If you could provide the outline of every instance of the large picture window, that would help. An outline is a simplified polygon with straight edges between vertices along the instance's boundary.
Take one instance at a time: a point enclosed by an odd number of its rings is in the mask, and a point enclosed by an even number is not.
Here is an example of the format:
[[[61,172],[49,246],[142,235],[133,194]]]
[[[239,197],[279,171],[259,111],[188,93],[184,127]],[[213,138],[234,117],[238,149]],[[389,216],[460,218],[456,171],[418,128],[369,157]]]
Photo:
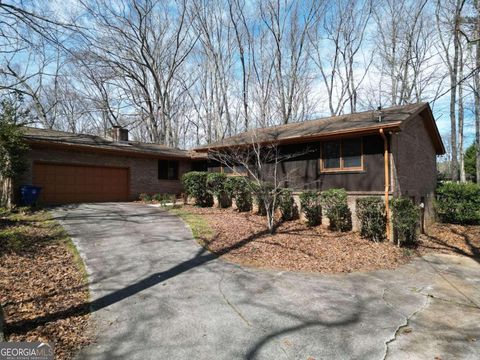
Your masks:
[[[167,180],[178,180],[179,176],[179,162],[174,160],[159,160],[158,163],[158,179]]]
[[[363,147],[362,138],[353,138],[351,139],[346,139],[324,142],[322,148],[322,158],[321,160],[322,164],[321,169],[325,172],[346,171],[363,170]]]

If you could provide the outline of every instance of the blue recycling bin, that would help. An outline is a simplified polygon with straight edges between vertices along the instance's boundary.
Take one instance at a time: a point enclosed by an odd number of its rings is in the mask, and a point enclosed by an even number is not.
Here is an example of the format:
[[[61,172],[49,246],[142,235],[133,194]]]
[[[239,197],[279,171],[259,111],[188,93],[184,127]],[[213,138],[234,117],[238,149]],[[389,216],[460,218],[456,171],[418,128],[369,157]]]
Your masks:
[[[29,185],[24,185],[20,187],[21,201],[22,205],[26,205],[28,206],[32,205],[36,203],[40,195],[42,188],[37,186]]]

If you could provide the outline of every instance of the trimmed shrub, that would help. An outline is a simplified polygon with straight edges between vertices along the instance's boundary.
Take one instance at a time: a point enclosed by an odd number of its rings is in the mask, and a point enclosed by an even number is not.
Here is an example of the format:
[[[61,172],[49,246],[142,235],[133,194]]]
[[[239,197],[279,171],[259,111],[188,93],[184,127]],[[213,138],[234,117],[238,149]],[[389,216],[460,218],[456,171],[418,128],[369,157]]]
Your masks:
[[[182,176],[182,182],[186,193],[190,196],[195,197],[195,205],[203,207],[213,206],[213,197],[209,192],[207,188],[207,180],[208,172],[199,172],[193,171],[186,173]]]
[[[250,211],[252,207],[252,203],[251,186],[248,179],[243,177],[234,176],[228,177],[225,184],[227,193],[230,197],[235,199],[236,204],[238,211],[243,212]]]
[[[330,222],[330,229],[334,231],[350,231],[352,228],[351,212],[348,206],[347,201],[347,192],[343,189],[330,189],[323,192],[320,197],[320,200],[322,208],[325,212],[325,215],[329,218]]]
[[[142,193],[138,195],[140,196],[139,197],[140,201],[145,202],[151,202],[152,200],[152,196],[146,193]]]
[[[440,185],[437,189],[437,199],[435,205],[437,213],[441,221],[446,223],[465,224],[480,224],[480,185],[472,183],[454,183],[451,182]]]
[[[300,197],[301,208],[304,213],[307,220],[307,226],[315,226],[320,224],[321,220],[321,213],[322,211],[320,203],[319,194],[317,191],[310,190],[301,193],[299,197]]]
[[[231,199],[226,188],[227,176],[223,173],[212,172],[207,174],[207,188],[210,194],[216,196],[219,202],[220,207],[225,208],[231,206]]]
[[[377,242],[383,241],[386,236],[386,217],[385,204],[381,197],[371,197],[359,198],[356,202],[356,214],[360,222],[360,232],[361,236]]]
[[[164,195],[159,193],[157,193],[152,196],[152,201],[160,202],[163,201],[164,197]]]
[[[168,205],[166,204],[172,201],[172,195],[174,200],[175,199],[175,195],[157,193],[152,196],[152,201],[154,201],[160,204],[160,206],[164,207]]]
[[[419,222],[420,210],[409,198],[397,198],[390,200],[390,204],[392,212],[392,216],[393,228],[398,246],[405,245],[414,245],[417,239],[417,226]]]
[[[265,204],[267,202],[273,202],[273,195],[274,185],[270,183],[266,182],[260,185],[252,183],[251,186],[253,194],[254,203],[258,206],[258,214],[261,216],[266,216],[267,212]],[[278,207],[278,204],[275,205]]]
[[[281,213],[281,217],[283,221],[286,221],[294,219],[295,215],[295,207],[294,200],[292,194],[292,190],[288,189],[282,189],[277,199],[278,203],[278,207],[280,208]]]

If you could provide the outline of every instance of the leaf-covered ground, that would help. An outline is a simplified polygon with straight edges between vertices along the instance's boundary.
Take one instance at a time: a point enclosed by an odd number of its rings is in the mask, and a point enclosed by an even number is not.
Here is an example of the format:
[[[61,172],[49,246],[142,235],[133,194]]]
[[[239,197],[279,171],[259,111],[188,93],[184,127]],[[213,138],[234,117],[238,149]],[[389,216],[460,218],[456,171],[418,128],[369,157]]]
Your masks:
[[[465,226],[445,224],[436,224],[430,230],[429,235],[420,235],[419,241],[416,247],[407,249],[401,248],[389,242],[377,243],[361,238],[359,234],[354,232],[343,233],[330,231],[322,227],[309,228],[299,221],[283,222],[273,236],[266,231],[265,218],[251,213],[238,213],[231,209],[201,208],[186,206],[175,212],[190,224],[198,241],[211,251],[220,255],[227,260],[246,265],[268,268],[329,273],[363,271],[394,268],[409,261],[414,257],[433,252],[438,252],[476,257],[480,257],[480,226]]]
[[[445,224],[437,223],[428,229],[428,235],[421,235],[418,249],[421,254],[434,251],[435,252],[467,256],[480,259],[480,225],[465,225]]]
[[[266,221],[264,217],[248,213],[239,213],[229,209],[207,208],[199,208],[191,206],[185,206],[181,212],[199,215],[208,223],[213,231],[212,236],[202,237],[198,240],[211,251],[220,255],[227,260],[245,265],[277,269],[330,273],[361,271],[390,268],[394,268],[409,261],[412,253],[387,242],[377,243],[361,238],[358,234],[353,232],[343,233],[330,231],[321,227],[309,228],[298,221],[283,222],[273,236],[266,231]]]
[[[91,329],[88,312],[88,302],[89,298],[87,278],[82,262],[70,240],[60,225],[51,219],[47,212],[39,210],[34,212],[20,211],[10,214],[0,212],[0,304],[4,311],[6,326],[5,330],[8,341],[39,341],[55,343],[55,359],[70,359],[77,350],[90,342]]]

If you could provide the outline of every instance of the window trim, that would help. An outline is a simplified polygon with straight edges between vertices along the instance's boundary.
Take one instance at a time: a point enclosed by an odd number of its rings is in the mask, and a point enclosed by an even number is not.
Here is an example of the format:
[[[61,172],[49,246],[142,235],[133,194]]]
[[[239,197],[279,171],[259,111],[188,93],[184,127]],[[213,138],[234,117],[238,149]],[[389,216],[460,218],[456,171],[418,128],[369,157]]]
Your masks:
[[[158,159],[157,164],[157,179],[161,181],[176,181],[180,180],[180,175],[179,171],[180,167],[180,161],[178,160],[164,159]],[[167,172],[166,170],[167,177],[164,178],[160,177],[160,162],[161,162],[163,161],[167,162]],[[169,178],[168,176],[168,172],[171,163],[176,163],[176,173],[174,178]]]
[[[320,169],[322,173],[336,173],[361,171],[365,171],[364,164],[364,154],[363,137],[359,137],[360,141],[360,155],[361,165],[358,167],[344,167],[343,148],[343,143],[345,140],[356,139],[358,138],[344,138],[333,140],[329,140],[332,141],[340,141],[340,167],[336,168],[326,168],[324,162],[325,161],[324,156],[325,151],[324,150],[325,143],[329,141],[326,141],[322,142],[320,148]]]
[[[232,172],[225,172],[224,168],[225,169],[226,168],[230,169],[229,167],[222,165],[220,165],[220,173],[224,173],[227,176],[248,176],[248,175],[247,171],[243,172],[237,172],[232,169],[231,168]]]

